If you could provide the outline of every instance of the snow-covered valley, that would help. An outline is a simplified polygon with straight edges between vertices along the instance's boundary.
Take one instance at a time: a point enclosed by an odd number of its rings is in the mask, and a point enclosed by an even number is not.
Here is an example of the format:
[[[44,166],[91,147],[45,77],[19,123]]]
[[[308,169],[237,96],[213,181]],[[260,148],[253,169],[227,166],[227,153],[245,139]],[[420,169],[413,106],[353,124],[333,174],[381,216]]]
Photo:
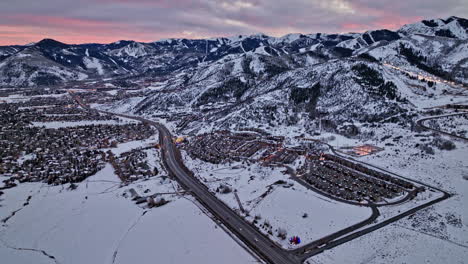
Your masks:
[[[395,31],[380,29],[359,33],[331,34],[291,34],[281,37],[272,37],[261,34],[209,39],[171,39],[152,42],[120,41],[108,44],[88,44],[68,45],[48,38],[28,46],[0,47],[0,181],[0,259],[6,263],[205,263],[465,263],[468,256],[468,67],[468,20],[456,17],[411,23]]]

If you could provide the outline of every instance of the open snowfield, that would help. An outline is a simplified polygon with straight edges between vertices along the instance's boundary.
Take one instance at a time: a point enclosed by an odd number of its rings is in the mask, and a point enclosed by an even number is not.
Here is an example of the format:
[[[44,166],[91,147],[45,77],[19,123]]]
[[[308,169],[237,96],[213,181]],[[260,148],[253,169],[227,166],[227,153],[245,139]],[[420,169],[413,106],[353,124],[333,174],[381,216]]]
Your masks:
[[[402,226],[397,222],[352,241],[318,255],[310,259],[308,263],[312,264],[345,263],[379,264],[398,263],[424,263],[437,264],[441,263],[462,264],[466,263],[466,257],[468,253],[468,249],[464,247],[431,236]]]
[[[279,188],[266,197],[259,205],[250,212],[253,216],[259,215],[263,218],[258,222],[261,226],[263,219],[267,219],[271,225],[277,228],[282,228],[288,232],[288,237],[295,235],[299,235],[304,244],[311,242],[343,229],[349,226],[365,220],[371,216],[371,210],[365,207],[361,207],[335,202],[319,196],[301,186],[298,185],[291,188]],[[292,248],[296,247],[285,241],[275,238],[283,247]],[[306,218],[303,214],[307,214]]]
[[[138,140],[122,143],[117,145],[117,147],[115,148],[102,149],[103,151],[107,151],[110,150],[115,155],[120,155],[133,149],[142,148],[147,147],[152,144],[153,145],[158,143],[159,141],[158,134],[156,134],[144,140]]]
[[[119,117],[118,120],[95,120],[73,121],[64,121],[42,122],[32,122],[32,126],[40,127],[44,127],[52,129],[54,129],[72,127],[80,126],[99,125],[125,125],[129,124],[138,123],[137,121],[131,119]]]
[[[72,127],[82,126],[97,125],[124,125],[129,123],[120,123],[113,120],[102,120],[100,121],[78,121],[76,122],[72,121],[68,121],[40,122],[32,122],[32,126],[40,127],[44,127],[52,129],[54,129]]]
[[[304,244],[309,243],[330,234],[367,219],[371,216],[371,209],[337,202],[321,196],[290,179],[288,175],[284,175],[281,168],[272,169],[255,165],[248,167],[237,162],[230,167],[223,165],[214,165],[191,159],[188,155],[184,155],[185,162],[209,188],[214,193],[221,184],[226,184],[236,191],[244,209],[250,213],[245,218],[251,222],[259,216],[257,226],[266,236],[270,228],[262,228],[266,220],[272,228],[270,238],[285,248],[289,249],[296,248],[287,241],[276,237],[277,229],[284,229],[288,232],[288,236],[299,235]],[[232,208],[240,212],[239,205],[233,193],[216,193],[217,197],[222,200]],[[285,181],[279,184],[278,181]]]
[[[2,197],[0,215],[1,219],[8,217],[13,210],[22,209],[4,223],[0,229],[0,254],[3,263],[27,264],[32,263],[65,263],[69,264],[96,263],[156,263],[217,263],[222,258],[224,263],[250,263],[254,261],[252,257],[198,208],[191,197],[181,197],[174,195],[163,196],[171,202],[159,208],[150,209],[138,206],[128,198],[123,196],[129,188],[133,188],[141,194],[146,189],[150,189],[151,193],[174,192],[174,185],[169,181],[163,181],[157,177],[147,181],[120,188],[120,183],[111,166],[107,165],[104,169],[84,182],[79,184],[76,190],[70,191],[64,186],[50,186],[40,183],[22,184],[16,188],[7,190]],[[31,196],[29,205],[22,205]]]

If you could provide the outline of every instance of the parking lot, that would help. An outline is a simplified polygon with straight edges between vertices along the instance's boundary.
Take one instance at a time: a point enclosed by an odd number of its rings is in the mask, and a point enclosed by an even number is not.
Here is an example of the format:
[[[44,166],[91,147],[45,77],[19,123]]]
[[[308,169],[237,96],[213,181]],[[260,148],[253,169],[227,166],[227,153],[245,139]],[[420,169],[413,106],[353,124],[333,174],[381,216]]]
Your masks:
[[[311,185],[316,188],[332,196],[346,200],[361,202],[367,201],[373,203],[388,202],[394,199],[402,196],[415,189],[414,185],[406,181],[363,166],[349,161],[333,155],[325,154],[323,155],[310,155],[303,166],[298,171],[298,175]]]

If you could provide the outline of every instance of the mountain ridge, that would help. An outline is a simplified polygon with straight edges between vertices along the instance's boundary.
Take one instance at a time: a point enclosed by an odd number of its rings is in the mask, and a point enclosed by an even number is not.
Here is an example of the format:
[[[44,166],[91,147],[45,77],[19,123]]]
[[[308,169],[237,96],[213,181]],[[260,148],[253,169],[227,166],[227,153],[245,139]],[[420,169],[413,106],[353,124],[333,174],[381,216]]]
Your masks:
[[[408,40],[419,34],[436,38],[439,42],[464,41],[468,40],[468,20],[454,16],[444,19],[432,19],[406,25],[396,31],[384,29],[372,30],[361,33],[331,34],[316,33],[312,34],[290,34],[280,37],[271,37],[261,33],[257,34],[204,39],[167,39],[148,43],[129,40],[122,40],[107,44],[67,44],[51,39],[44,39],[32,45],[24,46],[0,46],[0,86],[11,87],[51,85],[60,85],[66,82],[100,78],[112,78],[124,76],[159,76],[183,69],[195,69],[207,63],[252,53],[267,56],[280,57],[285,61],[270,67],[273,71],[296,68],[323,62],[328,60],[362,56],[372,60],[373,56],[369,52],[383,46],[390,46],[397,42],[402,42],[408,46],[415,40]],[[441,66],[425,66],[442,68],[431,73],[442,72],[446,78],[461,81],[465,73],[462,69],[452,73],[452,68],[465,68],[461,65],[445,68]],[[425,59],[433,55],[428,53],[420,56]],[[38,81],[36,75],[42,76]],[[423,54],[425,50],[417,50]],[[394,48],[384,52],[391,52]]]

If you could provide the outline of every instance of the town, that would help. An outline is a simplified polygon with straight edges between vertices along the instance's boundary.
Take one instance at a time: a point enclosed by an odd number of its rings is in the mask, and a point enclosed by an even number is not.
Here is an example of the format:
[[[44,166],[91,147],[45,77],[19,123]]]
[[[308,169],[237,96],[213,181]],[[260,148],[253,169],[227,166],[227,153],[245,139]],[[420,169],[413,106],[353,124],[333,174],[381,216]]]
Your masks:
[[[0,105],[0,174],[6,177],[3,189],[14,187],[19,182],[38,182],[42,181],[53,184],[77,183],[95,174],[104,167],[105,162],[112,160],[114,167],[118,168],[122,179],[128,179],[128,176],[123,176],[123,172],[134,174],[133,163],[128,162],[129,158],[117,158],[109,151],[105,152],[104,149],[115,148],[118,144],[146,139],[155,134],[154,128],[142,123],[124,122],[119,118],[95,112],[91,112],[81,108],[68,96],[47,98],[39,97],[25,101],[12,103],[4,103]],[[73,122],[77,122],[77,126],[54,128],[48,128],[44,125],[35,127],[34,122],[44,122],[40,124],[51,122]],[[79,121],[112,121],[114,124],[80,124]],[[155,171],[151,171],[148,167],[144,175],[154,175]]]

